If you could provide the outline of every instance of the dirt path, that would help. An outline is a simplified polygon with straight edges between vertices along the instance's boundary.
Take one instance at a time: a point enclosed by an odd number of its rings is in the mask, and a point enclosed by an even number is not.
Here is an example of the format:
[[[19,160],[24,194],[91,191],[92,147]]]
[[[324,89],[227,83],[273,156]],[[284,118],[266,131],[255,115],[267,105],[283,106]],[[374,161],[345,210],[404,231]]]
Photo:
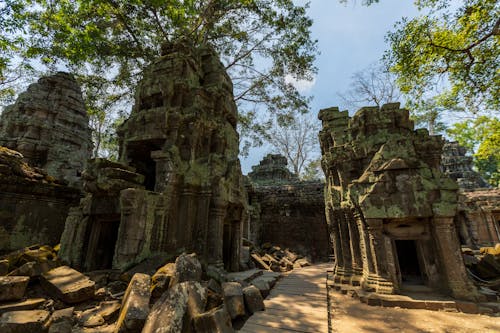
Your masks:
[[[334,291],[330,291],[330,296],[333,312],[331,315],[333,333],[387,333],[385,332],[398,333],[428,332],[437,333],[500,333],[500,317],[474,314],[469,314],[450,312],[395,308],[387,308],[367,305],[362,303],[358,300]]]

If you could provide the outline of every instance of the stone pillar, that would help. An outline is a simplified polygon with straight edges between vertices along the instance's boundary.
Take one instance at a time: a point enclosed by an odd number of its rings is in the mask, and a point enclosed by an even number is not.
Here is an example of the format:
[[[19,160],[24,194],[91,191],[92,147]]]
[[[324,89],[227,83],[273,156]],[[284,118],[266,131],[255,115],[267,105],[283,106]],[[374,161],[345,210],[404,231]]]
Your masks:
[[[226,214],[227,203],[220,199],[215,199],[209,213],[209,229],[207,249],[208,249],[208,264],[210,264],[220,268],[224,268],[223,255],[223,233],[224,221]]]
[[[340,245],[342,249],[342,256],[343,266],[339,265],[336,270],[336,277],[338,277],[340,283],[349,283],[352,275],[352,258],[351,247],[350,243],[351,241],[349,233],[349,227],[348,222],[345,218],[344,211],[341,209],[337,209],[334,214],[335,218],[338,222],[339,227]]]
[[[441,262],[445,271],[444,273],[448,281],[448,285],[451,290],[452,296],[456,298],[474,301],[482,300],[476,288],[470,281],[466,271],[455,227],[454,228],[453,217],[437,217],[433,218],[434,234],[438,248],[438,251],[441,256]]]
[[[374,271],[369,272],[367,284],[371,287],[375,288],[376,292],[388,294],[392,294],[394,291],[394,287],[393,282],[388,280],[389,274],[386,265],[387,259],[387,255],[384,236],[383,233],[383,219],[366,219],[367,228],[371,257],[373,261],[373,266]]]
[[[206,265],[208,261],[208,248],[209,222],[209,218],[211,193],[211,189],[202,189],[198,195],[198,201],[196,214],[195,219],[196,222],[194,226],[194,248],[197,254],[199,254],[201,262]]]
[[[361,256],[360,241],[360,235],[356,221],[353,213],[353,209],[346,208],[344,211],[344,217],[349,229],[350,241],[351,258],[352,272],[350,283],[355,286],[359,286],[362,279],[363,268],[363,264]]]
[[[151,151],[151,157],[156,164],[155,186],[154,191],[157,192],[164,192],[169,182],[172,170],[172,163],[167,152],[161,151]]]
[[[183,247],[190,249],[192,248],[193,230],[194,221],[196,217],[196,213],[197,207],[195,198],[195,191],[191,186],[186,184],[184,188],[183,187],[180,194],[179,209],[179,217],[178,221],[179,225],[178,234],[179,244]]]
[[[238,271],[239,269],[240,259],[241,237],[242,239],[241,221],[233,221],[231,230],[232,234],[231,241],[232,239],[231,250],[231,261],[229,265],[231,271]]]
[[[88,225],[88,216],[83,217],[83,213],[80,207],[71,207],[65,222],[65,227],[61,237],[61,249],[59,255],[60,258],[72,266],[80,269],[82,264],[81,262],[86,232]]]
[[[331,241],[333,246],[333,250],[335,257],[335,267],[339,266],[343,266],[343,262],[342,249],[340,244],[340,240],[338,222],[335,218],[333,213],[333,209],[331,205],[327,204],[325,209],[326,211],[326,215],[327,223]]]

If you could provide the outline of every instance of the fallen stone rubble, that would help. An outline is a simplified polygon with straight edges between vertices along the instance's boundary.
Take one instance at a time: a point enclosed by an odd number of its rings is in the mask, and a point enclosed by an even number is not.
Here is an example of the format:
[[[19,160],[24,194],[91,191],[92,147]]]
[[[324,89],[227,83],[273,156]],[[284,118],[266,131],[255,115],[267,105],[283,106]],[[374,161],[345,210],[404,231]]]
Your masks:
[[[251,260],[254,266],[266,270],[276,272],[285,272],[290,271],[296,268],[306,267],[311,265],[311,260],[308,258],[287,249],[282,250],[279,246],[274,246],[269,243],[264,243],[261,248],[253,248],[250,254]]]
[[[49,246],[33,246],[0,257],[0,333],[81,333],[156,332],[161,326],[162,332],[234,332],[234,325],[238,326],[255,312],[264,310],[264,299],[282,273],[256,269],[228,274],[219,268],[210,268],[204,271],[195,254],[185,254],[162,261],[142,263],[125,272],[114,270],[104,270],[82,273],[64,264],[57,258],[57,249]],[[288,266],[278,266],[288,269],[301,260],[292,253],[269,247],[263,263],[273,258],[278,264],[284,257],[292,263]]]
[[[462,248],[462,253],[464,258],[464,262],[470,275],[478,286],[483,292],[487,293],[493,297],[500,299],[500,242],[493,247],[483,247],[478,250],[473,250],[469,248]]]

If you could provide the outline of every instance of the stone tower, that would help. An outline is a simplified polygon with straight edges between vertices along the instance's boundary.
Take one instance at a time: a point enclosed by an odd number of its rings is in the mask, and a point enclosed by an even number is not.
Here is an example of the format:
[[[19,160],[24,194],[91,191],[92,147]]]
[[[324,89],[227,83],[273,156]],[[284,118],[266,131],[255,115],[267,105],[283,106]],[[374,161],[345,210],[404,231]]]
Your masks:
[[[322,165],[327,181],[325,189],[325,210],[336,258],[335,282],[362,286],[366,290],[382,293],[396,293],[414,284],[452,294],[455,298],[477,300],[478,292],[469,280],[463,261],[454,221],[457,208],[457,184],[440,172],[440,159],[443,142],[440,136],[429,136],[426,129],[414,130],[408,111],[400,108],[398,103],[360,109],[351,119],[346,111],[342,112],[335,108],[321,110],[319,116],[323,124],[320,138],[322,153]]]
[[[111,254],[113,267],[121,268],[157,253],[175,253],[180,250],[196,251],[204,264],[238,271],[243,217],[245,213],[246,197],[239,160],[239,140],[236,130],[237,110],[232,91],[232,83],[215,51],[207,46],[192,46],[187,41],[164,46],[162,56],[149,66],[137,88],[131,115],[119,129],[121,166],[100,161],[89,169],[86,187],[89,193],[86,198],[87,206],[83,205],[69,217],[62,245],[68,249],[76,237],[82,249],[75,254],[64,254],[77,264],[81,262],[81,256],[98,253],[106,247]],[[85,268],[101,268],[111,265],[110,261],[97,266],[88,261]],[[98,207],[91,202],[104,202],[109,202],[99,211],[84,207]],[[88,225],[81,228],[82,219]],[[107,227],[110,220],[115,227]],[[107,178],[111,186],[102,181]],[[85,231],[91,240],[85,239]]]
[[[444,173],[458,183],[459,188],[464,189],[485,188],[489,188],[491,187],[477,172],[472,169],[473,161],[472,156],[466,156],[466,149],[458,144],[458,142],[450,142],[448,141],[444,143],[441,162],[441,168]]]
[[[52,176],[69,184],[74,187],[81,187],[80,175],[91,155],[91,133],[88,125],[89,121],[79,85],[71,74],[59,72],[54,75],[40,78],[37,83],[31,84],[25,92],[21,93],[14,104],[6,107],[1,115],[0,122],[0,145],[20,152],[28,164],[45,170]]]

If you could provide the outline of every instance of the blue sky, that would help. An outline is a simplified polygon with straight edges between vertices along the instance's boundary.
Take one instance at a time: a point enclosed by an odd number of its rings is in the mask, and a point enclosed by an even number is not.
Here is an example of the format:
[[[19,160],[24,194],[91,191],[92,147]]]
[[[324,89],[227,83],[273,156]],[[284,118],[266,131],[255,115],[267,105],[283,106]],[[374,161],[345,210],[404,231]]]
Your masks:
[[[378,61],[388,47],[384,40],[385,33],[392,29],[393,25],[403,17],[413,17],[419,14],[411,0],[383,0],[368,7],[362,6],[360,0],[356,1],[351,0],[347,5],[341,4],[336,0],[311,0],[309,15],[313,20],[312,32],[313,38],[318,40],[320,54],[315,63],[318,68],[318,74],[313,82],[300,84],[303,91],[314,98],[311,104],[311,116],[315,118],[320,109],[335,106],[341,106],[341,102],[336,94],[349,88],[350,78],[353,73],[361,70]],[[270,152],[270,147],[252,148],[248,157],[241,160],[243,173],[247,174],[251,170],[251,166],[259,163],[263,156]]]

